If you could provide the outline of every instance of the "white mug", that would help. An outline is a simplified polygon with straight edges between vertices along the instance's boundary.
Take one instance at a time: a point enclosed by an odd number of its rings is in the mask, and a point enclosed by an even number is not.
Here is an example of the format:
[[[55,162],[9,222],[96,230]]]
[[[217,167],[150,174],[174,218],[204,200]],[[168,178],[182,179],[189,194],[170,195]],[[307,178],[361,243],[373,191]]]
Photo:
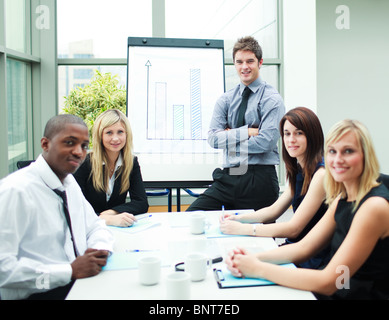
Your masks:
[[[212,260],[209,258],[204,254],[200,252],[193,252],[195,253],[191,253],[186,256],[184,266],[185,264],[185,272],[189,273],[192,281],[201,281],[205,279],[207,274],[207,270],[212,267]]]
[[[174,272],[167,275],[166,279],[167,299],[172,300],[186,300],[190,299],[190,275],[186,272]]]
[[[190,232],[193,234],[200,234],[204,233],[206,226],[206,217],[204,213],[200,212],[195,212],[190,214]]]
[[[161,267],[161,260],[159,257],[155,256],[147,256],[139,259],[138,262],[139,274],[139,278],[140,282],[144,285],[154,285],[158,283],[160,279]]]

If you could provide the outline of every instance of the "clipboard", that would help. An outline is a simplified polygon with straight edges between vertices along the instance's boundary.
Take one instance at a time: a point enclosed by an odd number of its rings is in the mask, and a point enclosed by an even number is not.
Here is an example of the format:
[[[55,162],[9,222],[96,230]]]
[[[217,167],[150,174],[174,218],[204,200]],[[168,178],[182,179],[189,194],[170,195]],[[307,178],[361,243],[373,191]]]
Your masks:
[[[262,278],[240,278],[233,276],[229,270],[225,266],[221,268],[214,268],[213,270],[215,279],[220,289],[229,288],[236,288],[247,287],[260,286],[277,285],[273,282]],[[295,264],[289,263],[287,264],[283,264],[282,266],[293,268],[295,268]]]

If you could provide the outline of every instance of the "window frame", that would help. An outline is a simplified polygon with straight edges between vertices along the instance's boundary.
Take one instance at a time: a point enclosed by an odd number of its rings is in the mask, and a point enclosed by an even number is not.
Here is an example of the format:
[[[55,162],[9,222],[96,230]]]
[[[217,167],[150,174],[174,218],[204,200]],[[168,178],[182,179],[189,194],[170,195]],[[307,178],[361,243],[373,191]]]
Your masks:
[[[26,104],[26,111],[27,125],[26,132],[26,151],[29,158],[33,156],[32,111],[33,107],[32,102],[32,64],[40,64],[40,58],[24,52],[20,52],[6,47],[6,21],[7,17],[5,16],[6,2],[5,0],[0,0],[0,8],[2,8],[0,15],[0,112],[2,116],[0,119],[0,162],[8,164],[5,166],[0,166],[0,177],[6,176],[11,171],[9,168],[11,164],[9,157],[8,130],[8,105],[7,88],[8,84],[7,63],[8,60],[12,60],[22,62],[26,64],[26,85],[27,89]],[[25,35],[31,35],[31,1],[26,1],[25,6]],[[26,48],[30,48],[32,40],[30,36],[26,36]]]

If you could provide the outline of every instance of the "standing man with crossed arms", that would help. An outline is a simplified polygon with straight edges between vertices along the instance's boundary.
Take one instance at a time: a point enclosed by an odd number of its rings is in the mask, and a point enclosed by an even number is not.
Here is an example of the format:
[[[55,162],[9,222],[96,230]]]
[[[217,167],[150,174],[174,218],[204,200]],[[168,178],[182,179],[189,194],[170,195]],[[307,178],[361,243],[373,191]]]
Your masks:
[[[208,141],[213,148],[223,149],[224,157],[223,169],[217,168],[213,173],[213,184],[193,202],[187,211],[204,210],[220,210],[223,205],[225,209],[252,209],[256,210],[270,205],[279,198],[279,186],[275,165],[279,164],[279,157],[277,145],[280,136],[279,129],[279,123],[285,112],[285,108],[282,97],[275,89],[260,78],[259,72],[263,62],[261,47],[253,37],[245,37],[238,40],[233,49],[233,59],[236,70],[241,81],[236,87],[223,94],[216,103],[210,126]]]
[[[44,136],[41,140],[42,153],[35,162],[0,181],[0,202],[4,205],[0,206],[0,290],[2,299],[31,299],[35,300],[48,299],[61,300],[65,298],[75,280],[96,275],[101,271],[113,246],[113,237],[103,221],[97,217],[92,207],[84,197],[78,184],[72,175],[85,159],[89,143],[88,128],[80,118],[72,115],[59,115],[49,120],[44,131]],[[62,198],[64,191],[66,196]]]

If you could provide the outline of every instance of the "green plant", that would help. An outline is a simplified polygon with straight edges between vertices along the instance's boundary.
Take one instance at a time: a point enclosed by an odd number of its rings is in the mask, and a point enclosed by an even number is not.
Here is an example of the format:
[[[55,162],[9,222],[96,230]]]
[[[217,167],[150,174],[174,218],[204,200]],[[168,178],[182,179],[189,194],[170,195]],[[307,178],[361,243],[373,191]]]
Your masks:
[[[119,83],[118,76],[110,73],[103,73],[95,69],[93,78],[91,80],[90,84],[83,87],[78,87],[70,91],[69,95],[64,97],[65,98],[65,102],[63,110],[65,113],[77,115],[83,119],[89,128],[90,134],[96,117],[106,110],[111,109],[119,109],[126,115],[126,90],[121,85],[119,88]]]

